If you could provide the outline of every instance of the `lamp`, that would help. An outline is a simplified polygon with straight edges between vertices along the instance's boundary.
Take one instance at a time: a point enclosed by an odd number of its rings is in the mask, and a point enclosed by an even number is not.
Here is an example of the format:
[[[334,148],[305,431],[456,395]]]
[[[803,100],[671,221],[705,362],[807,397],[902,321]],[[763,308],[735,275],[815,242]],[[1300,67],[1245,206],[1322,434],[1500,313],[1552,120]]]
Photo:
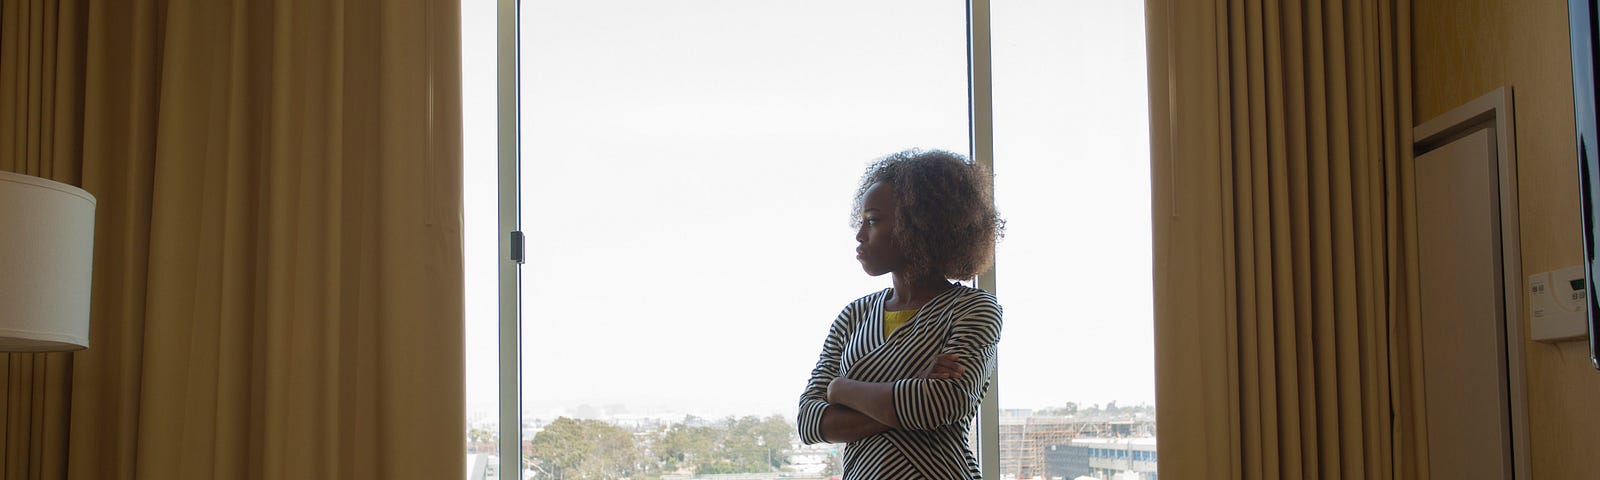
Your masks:
[[[0,172],[0,352],[40,352],[81,350],[88,345],[95,198],[84,190],[57,182],[10,172]]]

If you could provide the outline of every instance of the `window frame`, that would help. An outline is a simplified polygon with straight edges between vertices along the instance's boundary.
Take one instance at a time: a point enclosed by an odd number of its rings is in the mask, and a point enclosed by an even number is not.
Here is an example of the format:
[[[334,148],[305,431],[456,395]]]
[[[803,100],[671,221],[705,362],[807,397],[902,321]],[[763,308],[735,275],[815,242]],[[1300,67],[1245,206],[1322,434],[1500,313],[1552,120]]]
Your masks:
[[[524,245],[521,227],[519,81],[519,19],[520,0],[497,0],[496,19],[496,54],[498,229],[498,361],[499,377],[498,475],[503,478],[511,471],[520,479],[522,470],[521,453],[522,435],[521,400],[521,269]],[[969,158],[993,171],[992,81],[989,0],[966,0],[969,113]],[[981,404],[977,421],[979,464],[985,478],[1000,478],[1000,468],[998,391],[1000,375],[997,358],[989,387]],[[977,278],[977,287],[997,294],[996,270],[992,267]]]
[[[521,403],[521,289],[522,239],[520,220],[520,173],[519,108],[518,0],[497,0],[496,17],[496,74],[498,226],[496,235],[498,247],[498,382],[499,398],[497,450],[498,454],[497,478],[506,478],[507,471],[520,480],[522,474],[521,450],[522,438]]]

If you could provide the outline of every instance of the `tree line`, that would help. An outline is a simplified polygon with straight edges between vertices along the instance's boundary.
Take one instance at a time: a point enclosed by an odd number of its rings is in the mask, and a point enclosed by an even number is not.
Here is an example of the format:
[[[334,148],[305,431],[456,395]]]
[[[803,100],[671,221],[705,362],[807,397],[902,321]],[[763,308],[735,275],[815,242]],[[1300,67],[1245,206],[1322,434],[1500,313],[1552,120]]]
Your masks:
[[[1155,412],[1155,406],[1144,404],[1124,407],[1118,406],[1116,401],[1111,401],[1103,407],[1098,404],[1092,404],[1088,406],[1082,406],[1075,402],[1067,402],[1064,406],[1040,409],[1032,413],[1037,416],[1081,416],[1090,418],[1109,417],[1118,417],[1153,416]]]
[[[668,474],[762,473],[782,470],[788,464],[787,453],[796,438],[794,427],[782,418],[775,415],[766,417],[747,416],[711,421],[692,416],[666,426],[634,430],[597,420],[561,417],[551,422],[524,444],[524,461],[542,477],[563,480],[594,479],[653,479]]]

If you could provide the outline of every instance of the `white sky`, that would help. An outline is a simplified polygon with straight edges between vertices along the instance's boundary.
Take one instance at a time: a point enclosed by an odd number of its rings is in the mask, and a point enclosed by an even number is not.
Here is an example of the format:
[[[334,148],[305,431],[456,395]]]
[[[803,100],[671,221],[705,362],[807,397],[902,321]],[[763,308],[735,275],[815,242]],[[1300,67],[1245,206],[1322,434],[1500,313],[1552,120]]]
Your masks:
[[[965,10],[961,0],[523,2],[523,229],[529,233],[531,260],[524,268],[524,409],[536,416],[617,405],[631,413],[791,414],[829,324],[845,302],[887,286],[887,277],[865,277],[854,260],[849,203],[863,166],[876,157],[911,146],[966,151]],[[994,0],[993,18],[997,203],[1010,225],[999,254],[997,293],[1006,312],[1001,352],[1001,408],[1037,408],[1075,403],[1153,403],[1148,152],[1141,2]],[[463,1],[466,126],[468,411],[493,412],[495,391],[493,1]]]

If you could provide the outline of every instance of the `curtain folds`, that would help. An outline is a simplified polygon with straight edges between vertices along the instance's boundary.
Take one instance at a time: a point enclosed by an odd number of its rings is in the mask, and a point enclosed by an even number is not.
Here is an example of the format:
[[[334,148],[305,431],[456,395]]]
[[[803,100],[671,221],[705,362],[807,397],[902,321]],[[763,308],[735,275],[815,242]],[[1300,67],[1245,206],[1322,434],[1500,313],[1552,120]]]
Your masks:
[[[1161,470],[1178,478],[1425,478],[1426,453],[1416,395],[1420,390],[1416,273],[1411,184],[1409,3],[1405,0],[1281,2],[1152,0],[1146,3],[1150,54],[1158,401]]]
[[[0,170],[25,174],[74,185],[82,185],[83,38],[85,31],[82,2],[66,1],[0,2]],[[75,367],[72,353],[0,354],[0,385],[5,389],[0,398],[0,476],[6,479],[63,478],[66,470],[71,373]]]
[[[374,0],[139,0],[94,2],[4,0],[0,71],[0,167],[81,185],[98,197],[91,347],[54,361],[6,359],[5,478],[144,479],[223,478],[453,478],[463,472],[459,25],[457,0],[386,2]],[[49,441],[17,443],[29,435]]]

